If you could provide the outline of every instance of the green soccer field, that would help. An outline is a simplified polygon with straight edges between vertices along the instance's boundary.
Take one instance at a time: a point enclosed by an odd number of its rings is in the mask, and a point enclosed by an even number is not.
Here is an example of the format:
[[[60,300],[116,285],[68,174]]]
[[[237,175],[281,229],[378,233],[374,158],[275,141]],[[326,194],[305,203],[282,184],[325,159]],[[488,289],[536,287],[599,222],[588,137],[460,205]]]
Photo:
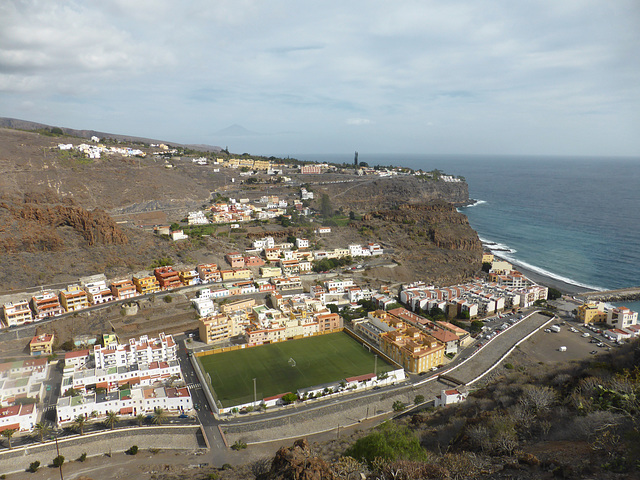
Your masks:
[[[256,378],[257,399],[261,399],[288,392],[295,392],[300,388],[308,387],[374,372],[374,355],[347,334],[339,332],[320,336],[254,347],[218,354],[209,355],[198,358],[204,372],[209,373],[216,398],[226,407],[252,401],[254,389],[253,378]],[[395,368],[378,357],[377,364],[378,373],[391,371]]]

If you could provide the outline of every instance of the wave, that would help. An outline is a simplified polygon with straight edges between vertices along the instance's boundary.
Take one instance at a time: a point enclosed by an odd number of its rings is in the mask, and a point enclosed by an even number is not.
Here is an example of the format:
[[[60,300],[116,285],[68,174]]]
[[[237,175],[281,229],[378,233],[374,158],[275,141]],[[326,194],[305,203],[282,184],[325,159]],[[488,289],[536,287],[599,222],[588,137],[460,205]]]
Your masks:
[[[479,237],[480,241],[492,252],[498,252],[515,253],[518,251],[505,244],[495,242]]]
[[[477,200],[471,199],[475,203],[473,203],[460,208],[469,208],[478,206],[487,203],[487,201],[483,200]]]
[[[583,288],[598,291],[604,291],[604,288],[579,282],[573,279],[555,273],[524,261],[518,259],[510,254],[516,253],[518,251],[505,244],[495,242],[479,237],[481,241],[492,253],[494,252],[501,258],[509,262],[546,277]]]

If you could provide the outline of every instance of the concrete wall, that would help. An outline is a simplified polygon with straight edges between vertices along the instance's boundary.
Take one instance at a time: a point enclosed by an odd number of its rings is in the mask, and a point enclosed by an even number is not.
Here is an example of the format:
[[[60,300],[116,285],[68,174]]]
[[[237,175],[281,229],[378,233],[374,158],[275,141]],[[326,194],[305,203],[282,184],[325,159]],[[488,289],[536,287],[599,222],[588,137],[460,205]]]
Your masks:
[[[78,435],[59,439],[58,443],[61,455],[65,456],[65,462],[74,461],[84,453],[89,457],[127,451],[132,445],[137,445],[141,450],[153,448],[164,449],[179,449],[191,450],[207,448],[200,425],[186,426],[175,426],[138,427],[110,430],[93,434]],[[57,455],[55,441],[43,442],[24,447],[0,450],[0,472],[5,473],[24,472],[32,462],[37,460],[41,462],[41,466],[49,465]]]

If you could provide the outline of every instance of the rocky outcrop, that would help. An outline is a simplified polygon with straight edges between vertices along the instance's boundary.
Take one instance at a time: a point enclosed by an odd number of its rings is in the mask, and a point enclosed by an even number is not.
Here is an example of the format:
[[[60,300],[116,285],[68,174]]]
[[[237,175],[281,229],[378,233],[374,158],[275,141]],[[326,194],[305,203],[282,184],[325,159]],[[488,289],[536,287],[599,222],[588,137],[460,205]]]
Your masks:
[[[128,239],[122,231],[104,211],[97,209],[93,211],[88,211],[80,207],[63,205],[49,206],[40,206],[36,204],[26,204],[19,210],[13,214],[24,221],[32,221],[44,226],[56,228],[62,226],[70,226],[84,237],[90,247],[98,243],[109,245],[114,244],[118,245],[128,243]]]
[[[319,457],[313,455],[307,439],[302,439],[296,441],[292,447],[283,447],[278,450],[272,462],[271,469],[267,473],[257,476],[258,480],[333,480],[335,477],[326,461]]]

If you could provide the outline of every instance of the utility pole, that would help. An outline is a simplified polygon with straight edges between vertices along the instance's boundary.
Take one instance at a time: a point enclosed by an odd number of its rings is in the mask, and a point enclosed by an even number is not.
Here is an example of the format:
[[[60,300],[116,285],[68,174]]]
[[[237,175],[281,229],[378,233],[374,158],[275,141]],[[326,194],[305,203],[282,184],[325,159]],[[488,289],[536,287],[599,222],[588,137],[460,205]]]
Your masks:
[[[58,436],[56,433],[55,438],[55,440],[57,452],[57,457],[61,457],[60,456],[58,441]],[[59,467],[59,471],[61,480],[64,480],[63,476],[62,467],[62,463],[60,463]]]
[[[374,374],[377,378],[377,360],[378,356],[376,353],[374,356]]]
[[[254,390],[254,409],[257,402],[256,384],[256,378],[253,378]]]

